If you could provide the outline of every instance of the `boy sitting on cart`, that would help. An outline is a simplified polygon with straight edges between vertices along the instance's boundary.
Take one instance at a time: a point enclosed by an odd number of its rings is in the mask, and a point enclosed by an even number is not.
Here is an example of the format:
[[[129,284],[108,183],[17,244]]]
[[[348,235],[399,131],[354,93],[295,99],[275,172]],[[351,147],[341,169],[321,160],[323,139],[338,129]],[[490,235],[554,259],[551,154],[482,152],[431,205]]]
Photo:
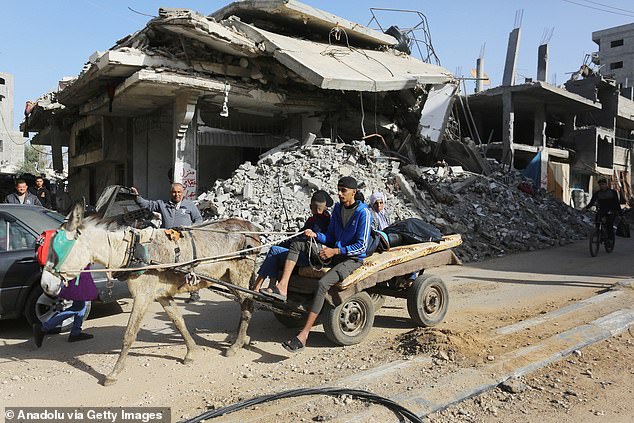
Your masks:
[[[372,224],[372,216],[368,207],[362,202],[355,199],[358,184],[356,180],[348,175],[338,180],[337,189],[339,201],[334,207],[327,232],[323,233],[315,232],[310,229],[304,231],[307,241],[296,241],[291,244],[279,283],[262,293],[285,302],[287,294],[289,281],[293,270],[297,263],[299,255],[303,253],[310,257],[310,263],[319,266],[327,265],[332,267],[318,282],[318,288],[304,326],[297,336],[283,343],[283,347],[291,352],[298,352],[304,349],[309,333],[323,306],[327,293],[331,287],[343,280],[362,264],[370,245],[370,236]]]
[[[274,287],[288,255],[290,244],[294,241],[307,239],[302,235],[298,236],[279,245],[275,245],[271,247],[258,271],[253,290],[281,299],[273,292],[273,288],[260,288],[267,277],[270,286]],[[319,190],[312,194],[310,205],[311,216],[305,223],[301,230],[303,231],[310,229],[315,232],[326,232],[330,221],[330,215],[327,208],[332,207],[334,202],[330,195],[324,190]],[[309,263],[306,255],[301,255],[298,260],[298,266],[308,266]]]

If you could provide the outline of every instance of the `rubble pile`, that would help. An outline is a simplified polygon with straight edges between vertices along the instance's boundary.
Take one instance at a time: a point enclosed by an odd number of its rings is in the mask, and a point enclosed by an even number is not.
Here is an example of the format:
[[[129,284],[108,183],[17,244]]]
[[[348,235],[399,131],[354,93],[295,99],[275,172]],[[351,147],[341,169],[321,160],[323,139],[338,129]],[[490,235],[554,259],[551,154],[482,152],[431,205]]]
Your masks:
[[[526,181],[518,171],[503,172],[494,165],[492,175],[486,176],[464,171],[458,166],[422,167],[409,165],[400,170],[400,162],[386,156],[380,151],[360,142],[350,144],[332,143],[327,138],[301,147],[297,141],[285,149],[273,149],[255,165],[249,162],[242,164],[229,179],[216,181],[213,189],[199,197],[199,207],[204,211],[212,211],[216,218],[239,217],[249,220],[267,231],[294,231],[299,229],[310,214],[308,206],[313,191],[324,188],[337,201],[335,187],[340,176],[350,175],[356,178],[366,199],[376,190],[386,194],[386,208],[392,221],[413,217],[419,217],[437,227],[445,234],[458,233],[463,237],[463,245],[454,250],[463,261],[476,261],[517,251],[527,251],[565,244],[586,237],[588,228],[582,214],[543,192],[525,192],[517,188]]]
[[[492,164],[493,172],[488,176],[465,172],[460,168],[449,167],[423,168],[415,166],[406,166],[402,171],[412,180],[419,199],[416,203],[425,219],[445,233],[460,233],[464,244],[454,250],[463,261],[477,261],[490,257],[518,251],[531,251],[569,243],[586,237],[589,229],[587,220],[581,212],[570,207],[543,191],[533,190],[532,185],[517,171],[502,171],[498,164]]]
[[[264,157],[255,165],[247,162],[239,166],[230,179],[216,181],[213,189],[199,197],[199,207],[204,211],[208,206],[214,207],[219,218],[232,217],[240,217],[249,220],[268,231],[299,230],[310,215],[309,204],[312,193],[319,189],[325,189],[337,202],[336,191],[336,183],[341,176],[350,175],[356,178],[366,199],[375,191],[382,191],[386,196],[386,204],[393,219],[403,219],[417,215],[403,200],[395,175],[399,175],[399,162],[382,155],[379,150],[372,148],[360,141],[352,144],[332,143],[325,139],[320,143],[316,142],[309,146],[295,146],[282,151],[276,151]]]

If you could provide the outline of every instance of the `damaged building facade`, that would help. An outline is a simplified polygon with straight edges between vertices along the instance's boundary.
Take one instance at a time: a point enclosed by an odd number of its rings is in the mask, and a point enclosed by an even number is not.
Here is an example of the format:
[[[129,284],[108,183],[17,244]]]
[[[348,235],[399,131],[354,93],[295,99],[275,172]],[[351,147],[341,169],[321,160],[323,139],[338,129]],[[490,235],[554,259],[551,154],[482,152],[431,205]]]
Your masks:
[[[93,54],[78,77],[60,82],[59,90],[40,99],[23,123],[22,129],[37,133],[32,143],[52,146],[54,167],[61,168],[61,148],[68,147],[68,175],[71,198],[85,197],[93,205],[103,188],[111,184],[134,185],[148,198],[164,197],[170,180],[183,183],[190,198],[208,189],[218,178],[226,178],[244,161],[257,161],[260,154],[290,140],[305,140],[310,133],[335,140],[365,139],[370,144],[399,146],[414,138],[441,138],[457,85],[451,73],[437,65],[414,59],[397,38],[292,0],[252,0],[233,3],[207,17],[187,9],[164,9],[141,30],[120,40],[110,50]]]
[[[547,82],[548,66],[548,43],[540,44],[538,52],[537,81],[527,80],[520,84],[515,83],[515,67],[520,28],[515,28],[509,38],[509,46],[502,86],[477,92],[467,98],[472,115],[474,131],[484,145],[486,155],[517,169],[525,169],[533,178],[538,186],[547,190],[566,203],[580,208],[585,205],[589,196],[596,188],[596,180],[601,177],[608,177],[626,200],[631,199],[632,145],[634,138],[634,102],[623,95],[622,87],[609,72],[592,66],[589,55],[584,65],[561,87]]]

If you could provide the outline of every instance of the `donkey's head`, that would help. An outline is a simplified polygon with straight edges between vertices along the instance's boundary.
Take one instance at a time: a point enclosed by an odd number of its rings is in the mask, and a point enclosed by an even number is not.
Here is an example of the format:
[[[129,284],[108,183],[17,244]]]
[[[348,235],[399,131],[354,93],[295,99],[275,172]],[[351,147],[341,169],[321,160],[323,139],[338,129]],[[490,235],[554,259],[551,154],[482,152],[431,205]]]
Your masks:
[[[69,280],[79,275],[80,271],[94,261],[92,251],[94,250],[90,244],[90,240],[87,236],[82,236],[81,227],[83,218],[84,208],[83,204],[79,203],[74,205],[65,222],[54,234],[51,240],[47,259],[42,278],[42,283],[43,289],[49,293],[53,293],[60,288],[54,280]]]

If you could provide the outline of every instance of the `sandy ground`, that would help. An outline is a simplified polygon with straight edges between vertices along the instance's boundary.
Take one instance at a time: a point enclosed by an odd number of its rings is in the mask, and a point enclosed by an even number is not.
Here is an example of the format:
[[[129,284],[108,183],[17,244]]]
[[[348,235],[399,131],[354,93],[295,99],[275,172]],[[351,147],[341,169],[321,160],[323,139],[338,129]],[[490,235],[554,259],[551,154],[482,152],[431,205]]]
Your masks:
[[[132,300],[95,307],[84,329],[96,336],[93,340],[69,344],[64,334],[47,336],[41,349],[35,349],[25,321],[0,321],[0,406],[171,406],[173,421],[195,416],[206,410],[261,395],[299,387],[333,385],[338,381],[387,396],[419,388],[421,380],[439,380],[458,369],[482,366],[504,352],[527,345],[568,328],[580,325],[623,307],[632,307],[630,296],[572,314],[544,326],[502,337],[494,332],[499,328],[552,311],[606,291],[617,281],[634,276],[634,240],[619,238],[615,252],[590,259],[585,241],[553,249],[509,256],[474,264],[433,269],[449,285],[450,309],[444,323],[436,328],[411,334],[409,342],[401,336],[415,329],[408,317],[404,300],[390,298],[377,313],[373,330],[362,344],[348,347],[333,347],[319,326],[315,328],[303,353],[291,356],[279,344],[296,333],[280,325],[268,311],[257,311],[250,327],[251,345],[230,359],[221,355],[238,324],[239,309],[236,303],[205,289],[200,304],[186,304],[180,300],[187,325],[204,352],[193,365],[182,365],[186,347],[158,304],[152,305],[130,354],[126,368],[117,385],[106,387],[99,384],[115,363]],[[631,331],[595,345],[518,381],[520,392],[510,393],[497,389],[429,417],[430,421],[446,422],[479,421],[529,422],[572,421],[634,421],[634,405],[631,401],[634,378],[634,340]],[[367,406],[349,398],[314,397],[268,403],[220,420],[227,421],[322,421],[346,419],[346,415]],[[412,359],[421,361],[415,372],[403,372],[354,383],[358,376],[381,365]],[[414,339],[424,340],[418,350],[407,349]]]

